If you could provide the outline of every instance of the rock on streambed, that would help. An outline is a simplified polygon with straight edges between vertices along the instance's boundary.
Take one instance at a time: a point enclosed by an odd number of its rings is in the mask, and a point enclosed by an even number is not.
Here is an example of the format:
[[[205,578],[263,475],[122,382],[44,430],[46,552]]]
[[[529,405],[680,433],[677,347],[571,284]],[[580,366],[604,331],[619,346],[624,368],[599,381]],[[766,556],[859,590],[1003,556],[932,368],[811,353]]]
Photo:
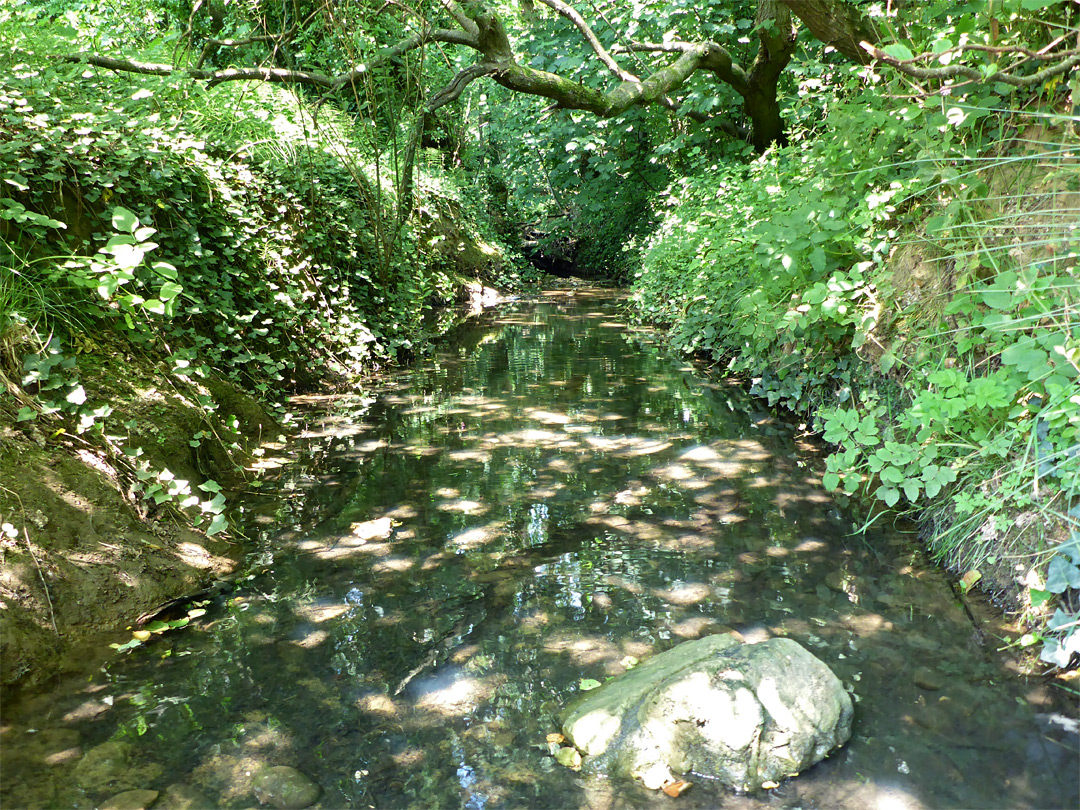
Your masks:
[[[694,772],[713,777],[740,791],[752,791],[803,771],[847,741],[851,736],[852,702],[838,677],[822,662],[791,639],[775,638],[756,644],[742,644],[730,635],[717,635],[681,644],[644,662],[627,673],[582,696],[569,710],[562,728],[567,738],[588,757],[586,767],[640,780],[653,790],[675,781],[674,773]]]

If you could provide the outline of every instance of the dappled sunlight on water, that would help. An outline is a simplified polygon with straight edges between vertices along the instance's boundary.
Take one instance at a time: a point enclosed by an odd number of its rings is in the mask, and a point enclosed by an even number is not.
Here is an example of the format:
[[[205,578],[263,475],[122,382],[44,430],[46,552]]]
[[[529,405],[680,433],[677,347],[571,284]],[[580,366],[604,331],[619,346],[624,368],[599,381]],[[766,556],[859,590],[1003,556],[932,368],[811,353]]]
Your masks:
[[[5,806],[92,807],[125,787],[153,788],[220,807],[251,806],[250,771],[262,763],[297,767],[321,785],[323,808],[669,808],[668,796],[557,765],[545,741],[585,679],[602,680],[684,640],[730,631],[751,643],[782,635],[797,640],[831,666],[857,698],[854,738],[833,757],[764,795],[734,796],[702,774],[685,775],[694,787],[675,800],[680,808],[807,808],[1056,807],[1077,805],[1076,742],[1056,720],[1063,696],[1010,674],[909,536],[894,530],[861,536],[818,485],[813,446],[731,385],[703,379],[621,324],[617,299],[580,291],[545,295],[541,304],[519,303],[468,328],[425,366],[384,380],[362,396],[308,398],[306,431],[297,445],[277,452],[286,471],[278,494],[255,506],[249,524],[260,535],[247,578],[212,604],[198,628],[165,634],[91,679],[75,678],[9,709],[3,730]],[[106,784],[75,772],[73,764],[109,738],[132,744],[120,774]]]

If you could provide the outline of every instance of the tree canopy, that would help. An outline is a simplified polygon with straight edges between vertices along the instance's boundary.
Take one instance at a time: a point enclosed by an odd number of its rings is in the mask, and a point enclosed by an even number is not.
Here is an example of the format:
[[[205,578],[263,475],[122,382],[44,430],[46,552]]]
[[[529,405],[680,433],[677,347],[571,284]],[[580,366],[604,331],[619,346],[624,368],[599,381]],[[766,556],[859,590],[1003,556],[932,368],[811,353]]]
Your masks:
[[[699,122],[715,131],[750,141],[758,152],[786,138],[777,85],[799,46],[814,38],[853,63],[880,60],[919,80],[961,79],[1031,85],[1068,72],[1080,62],[1080,51],[1070,50],[1065,37],[1038,52],[1018,46],[979,43],[962,36],[948,48],[916,54],[900,40],[882,49],[880,6],[832,0],[728,0],[574,4],[560,0],[525,0],[519,6],[475,0],[437,0],[412,8],[399,3],[293,3],[291,10],[264,9],[254,26],[240,14],[226,14],[224,4],[192,3],[184,44],[173,63],[150,63],[98,52],[69,53],[61,57],[110,69],[155,75],[181,74],[214,85],[229,81],[256,80],[304,85],[331,93],[351,88],[386,66],[400,66],[418,52],[429,51],[445,74],[428,95],[423,109],[429,113],[457,99],[472,82],[485,78],[511,91],[551,100],[551,110],[583,110],[601,118],[618,117],[633,107],[656,105]],[[994,71],[954,62],[937,68],[925,66],[947,52],[991,55]],[[1024,72],[1018,64],[1001,65],[998,59],[1015,56],[1041,69]]]

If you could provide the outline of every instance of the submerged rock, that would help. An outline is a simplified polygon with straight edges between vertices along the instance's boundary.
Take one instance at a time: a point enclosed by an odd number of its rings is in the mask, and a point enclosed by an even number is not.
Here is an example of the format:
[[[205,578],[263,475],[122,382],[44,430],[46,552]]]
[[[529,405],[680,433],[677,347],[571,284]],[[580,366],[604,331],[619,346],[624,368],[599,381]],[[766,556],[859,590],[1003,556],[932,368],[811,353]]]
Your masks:
[[[297,769],[287,766],[274,766],[261,769],[253,778],[253,791],[260,804],[269,804],[280,810],[301,810],[313,804],[318,800],[321,790],[318,785]]]
[[[124,742],[109,741],[90,748],[75,767],[75,778],[80,787],[92,791],[101,790],[121,780],[128,771],[131,751],[131,746]]]
[[[110,798],[100,806],[99,810],[146,810],[158,799],[159,791],[142,789],[140,790],[131,790],[120,793]]]
[[[585,767],[640,779],[646,786],[655,789],[675,781],[674,773],[695,772],[716,778],[738,790],[749,791],[796,774],[815,764],[851,737],[852,702],[837,676],[823,663],[795,642],[781,637],[748,646],[725,634],[680,644],[583,696],[568,712],[563,727],[564,734],[589,758]]]

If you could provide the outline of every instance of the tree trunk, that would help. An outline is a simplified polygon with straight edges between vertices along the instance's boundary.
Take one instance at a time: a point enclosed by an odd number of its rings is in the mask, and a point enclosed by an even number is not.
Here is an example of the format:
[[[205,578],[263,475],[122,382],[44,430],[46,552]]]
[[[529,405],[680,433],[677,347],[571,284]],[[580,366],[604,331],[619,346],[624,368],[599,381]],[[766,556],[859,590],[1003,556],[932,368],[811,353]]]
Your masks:
[[[858,44],[864,40],[876,45],[880,36],[873,23],[856,8],[842,0],[781,0],[791,12],[803,22],[818,39],[858,64],[869,64],[874,58]]]
[[[774,142],[786,146],[787,140],[777,98],[778,81],[795,52],[797,31],[792,22],[789,8],[778,0],[759,0],[755,23],[760,26],[759,35],[760,47],[747,76],[747,86],[744,95],[743,111],[751,121],[751,143],[760,154]],[[772,25],[767,24],[771,19]]]

